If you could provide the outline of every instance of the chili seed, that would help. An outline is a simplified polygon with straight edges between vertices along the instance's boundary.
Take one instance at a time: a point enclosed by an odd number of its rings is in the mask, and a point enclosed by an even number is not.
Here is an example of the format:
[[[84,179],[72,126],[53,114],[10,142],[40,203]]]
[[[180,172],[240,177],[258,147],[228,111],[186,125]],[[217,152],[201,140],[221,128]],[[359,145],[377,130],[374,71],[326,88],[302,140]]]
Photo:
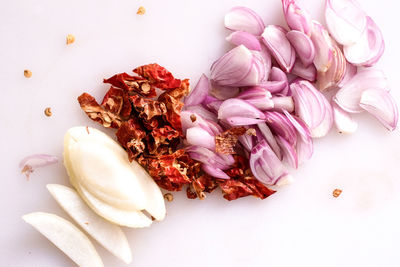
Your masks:
[[[146,11],[144,7],[142,6],[140,6],[137,11],[137,14],[140,15],[144,15]]]
[[[164,194],[164,199],[168,201],[169,202],[173,201],[173,195],[171,193],[168,193]]]
[[[197,118],[196,117],[194,114],[191,114],[190,117],[191,121],[194,122],[195,122]]]
[[[66,44],[68,45],[74,43],[75,39],[75,36],[71,34],[68,34],[66,38]]]
[[[340,189],[336,189],[333,191],[333,195],[335,198],[339,197],[342,192],[342,190]]]
[[[49,107],[48,107],[44,110],[44,114],[49,117],[52,116],[51,108]]]
[[[30,78],[32,76],[32,72],[31,71],[26,69],[25,71],[24,69],[24,75],[26,78]]]

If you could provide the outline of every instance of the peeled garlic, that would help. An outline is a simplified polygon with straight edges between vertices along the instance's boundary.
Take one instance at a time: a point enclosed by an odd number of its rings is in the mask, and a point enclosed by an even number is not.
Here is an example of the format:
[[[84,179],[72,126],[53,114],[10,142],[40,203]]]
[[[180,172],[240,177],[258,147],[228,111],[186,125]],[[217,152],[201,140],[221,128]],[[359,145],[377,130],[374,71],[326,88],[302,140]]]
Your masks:
[[[120,227],[104,219],[97,214],[86,204],[75,190],[67,186],[56,184],[48,184],[46,187],[61,207],[73,218],[75,222],[100,244],[114,255],[128,264],[132,261],[132,255],[130,247],[126,237]]]
[[[146,217],[141,211],[145,210],[153,216],[156,220],[160,220],[164,219],[166,212],[163,196],[158,186],[146,171],[136,162],[130,163],[126,153],[121,146],[108,136],[100,131],[93,128],[79,127],[75,127],[68,130],[64,138],[64,163],[70,178],[71,182],[81,196],[94,211],[105,218],[118,224],[133,227],[142,227],[150,225],[149,221],[143,219],[142,215]],[[138,216],[131,216],[134,214]]]
[[[101,259],[90,240],[78,228],[68,221],[54,214],[41,212],[35,212],[22,216],[23,220],[31,225],[52,242],[57,247],[69,257],[78,265],[84,267],[98,267],[104,266]]]

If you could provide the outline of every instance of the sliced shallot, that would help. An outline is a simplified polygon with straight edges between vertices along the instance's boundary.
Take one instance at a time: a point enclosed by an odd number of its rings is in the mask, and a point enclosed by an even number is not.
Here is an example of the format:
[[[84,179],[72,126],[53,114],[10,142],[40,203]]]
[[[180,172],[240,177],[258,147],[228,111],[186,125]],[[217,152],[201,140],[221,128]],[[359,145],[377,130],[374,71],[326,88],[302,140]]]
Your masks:
[[[361,8],[358,3],[354,0],[326,0],[325,13],[325,17],[328,28],[331,34],[335,39],[339,43],[343,45],[349,45],[353,44],[359,40],[366,26],[366,17],[365,13]]]
[[[327,111],[327,107],[325,101],[325,97],[309,82],[304,80],[300,80],[291,84],[290,88],[292,92],[295,105],[295,111],[296,115],[304,121],[310,129],[311,133],[316,128],[324,121],[325,115]]]
[[[189,95],[186,97],[185,101],[185,105],[188,106],[197,105],[203,102],[203,101],[209,93],[211,88],[209,78],[204,74],[203,73],[199,80],[194,89],[190,91]]]
[[[388,85],[387,80],[384,74],[381,70],[369,68],[361,70],[340,89],[335,95],[334,99],[339,106],[346,111],[352,113],[359,113],[364,111],[359,105],[362,93],[369,89],[383,89],[387,90]]]
[[[300,31],[306,34],[306,35],[311,36],[312,30],[312,26],[311,17],[309,13],[304,9],[300,6],[296,0],[282,0],[283,9],[285,18],[288,25],[291,30],[295,30]]]
[[[211,165],[207,164],[202,164],[202,169],[208,174],[216,178],[225,179],[230,179],[230,177],[224,172],[220,169]]]
[[[283,109],[288,111],[289,112],[293,112],[294,110],[294,104],[293,97],[291,96],[275,96],[271,98],[274,105],[274,110],[279,110],[279,111],[283,110]]]
[[[233,99],[225,100],[221,105],[218,112],[218,119],[224,120],[230,118],[243,118],[244,120],[249,119],[249,121],[256,121],[260,122],[265,121],[265,115],[258,109],[252,105],[243,100],[239,99]],[[245,123],[241,125],[246,125]]]
[[[30,175],[34,170],[36,168],[44,167],[58,162],[58,158],[55,156],[50,155],[46,154],[34,154],[24,158],[20,161],[19,166],[21,168],[21,172],[25,174],[28,179]]]
[[[299,166],[306,162],[306,161],[310,159],[313,153],[313,142],[310,131],[309,130],[306,124],[300,119],[293,116],[288,112],[284,110],[284,113],[296,129],[298,134],[297,137],[296,148],[296,152],[298,160],[298,164]]]
[[[279,159],[282,159],[282,157],[278,143],[276,141],[275,137],[270,129],[266,123],[258,123],[257,126],[260,132],[271,148]]]
[[[338,46],[334,44],[333,57],[332,64],[326,72],[318,72],[317,79],[317,86],[319,90],[324,91],[329,89],[337,85],[344,77],[346,73],[347,63],[345,58],[342,52]]]
[[[220,85],[212,81],[211,84],[211,88],[210,92],[209,92],[211,96],[217,98],[217,100],[224,100],[235,97],[237,96],[240,90],[239,91],[239,87],[225,86]]]
[[[297,136],[295,128],[291,122],[286,116],[279,112],[271,111],[267,111],[269,112],[265,112],[266,120],[267,125],[269,126],[274,134],[280,136],[286,140],[286,141],[292,145],[296,143]]]
[[[232,155],[224,155],[218,154],[206,148],[197,146],[189,146],[185,148],[186,150],[189,154],[191,158],[198,161],[204,163],[202,164],[207,164],[219,169],[224,170],[229,169],[229,168],[234,162]]]
[[[351,114],[345,111],[337,105],[338,104],[334,101],[331,102],[332,105],[334,120],[336,127],[340,133],[349,134],[353,133],[357,130],[358,126],[358,122],[354,121]]]
[[[327,71],[331,65],[333,58],[333,51],[334,49],[332,41],[326,29],[317,21],[313,21],[313,31],[311,36],[315,49],[314,65],[318,71],[323,72]]]
[[[239,45],[243,45],[247,47],[248,49],[257,51],[261,51],[261,44],[257,37],[250,33],[243,31],[233,31],[226,39],[227,41],[237,46]]]
[[[292,46],[296,52],[298,57],[301,61],[305,67],[306,67],[312,64],[315,56],[315,50],[314,45],[312,41],[309,36],[304,33],[300,31],[292,30],[287,33],[286,36]]]
[[[217,85],[226,86],[253,86],[258,84],[265,74],[265,67],[263,64],[264,62],[257,57],[247,48],[243,45],[240,45],[235,48],[231,50],[224,55],[212,64],[211,69],[211,78]]]
[[[316,80],[317,76],[317,71],[314,65],[315,64],[312,64],[307,67],[305,67],[301,61],[297,60],[296,61],[292,70],[291,73],[299,77],[309,81],[312,82],[313,82]]]
[[[346,70],[344,74],[342,80],[336,85],[340,88],[343,87],[346,83],[356,75],[357,71],[357,67],[350,63],[346,61]]]
[[[264,43],[267,47],[277,62],[281,67],[284,70],[288,73],[290,72],[294,64],[296,55],[294,50],[286,36],[286,30],[280,26],[272,25],[268,25],[265,29],[262,35],[262,39]]]
[[[203,127],[197,126],[199,127],[194,127],[187,129],[186,134],[186,140],[189,145],[193,145],[207,148],[211,150],[215,150],[215,136],[211,135],[209,132],[202,128]]]
[[[249,162],[251,170],[256,179],[267,185],[274,185],[282,178],[288,175],[283,164],[273,151],[265,140],[262,140],[252,149]]]
[[[360,101],[360,107],[367,111],[379,120],[389,131],[393,131],[397,127],[398,117],[398,109],[394,99],[388,91],[380,89],[374,89],[370,89],[363,92]]]
[[[385,43],[381,31],[375,23],[371,18],[367,16],[366,18],[367,22],[366,27],[360,39],[355,43],[351,45],[344,46],[343,50],[346,58],[349,62],[358,66],[364,66],[368,67],[373,65],[379,60],[383,53],[385,48]]]
[[[290,167],[294,168],[298,168],[298,160],[296,150],[294,146],[295,145],[290,144],[286,139],[280,136],[278,136],[277,135],[276,140],[281,149],[282,154],[283,158],[283,161],[287,163]]]
[[[266,110],[270,109],[274,107],[274,103],[272,100],[272,94],[267,90],[260,87],[255,87],[244,91],[237,96],[237,98],[244,100],[257,108],[261,110]]]
[[[238,6],[233,8],[226,14],[224,19],[225,27],[231,30],[236,31],[245,31],[252,34],[257,36],[261,34],[265,27],[264,23],[260,16],[254,11],[246,7]]]
[[[195,105],[193,106],[185,107],[185,110],[192,112],[193,112],[199,115],[203,118],[210,121],[214,122],[218,122],[217,115],[211,112],[205,108],[201,105]]]
[[[314,138],[320,138],[325,136],[329,132],[332,127],[334,121],[332,108],[329,102],[326,98],[327,97],[323,97],[322,100],[324,106],[326,110],[325,115],[322,122],[316,127],[312,129],[311,130],[311,136]]]

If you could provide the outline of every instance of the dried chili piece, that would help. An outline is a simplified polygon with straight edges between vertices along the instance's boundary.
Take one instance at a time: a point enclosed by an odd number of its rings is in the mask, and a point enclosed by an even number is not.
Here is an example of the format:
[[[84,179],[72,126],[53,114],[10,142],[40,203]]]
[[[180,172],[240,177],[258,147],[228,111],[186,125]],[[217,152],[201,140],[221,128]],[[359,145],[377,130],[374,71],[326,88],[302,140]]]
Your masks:
[[[158,157],[146,157],[142,155],[138,158],[138,162],[147,169],[149,173],[153,178],[158,185],[163,188],[170,191],[180,191],[185,184],[189,184],[191,182],[190,178],[186,174],[189,167],[185,162],[185,161],[190,159],[184,150],[178,150],[173,153],[168,155],[162,155]]]
[[[180,114],[183,107],[183,103],[181,101],[177,100],[171,96],[166,92],[161,95],[160,94],[159,101],[163,103],[164,103],[167,109],[167,111],[165,115],[164,116],[166,120],[173,128],[177,130],[182,134],[182,128]]]
[[[150,82],[150,84],[160,89],[171,89],[175,88],[180,87],[181,81],[182,80],[176,79],[175,79],[171,73],[163,67],[155,63],[151,64],[147,64],[149,65],[140,66],[132,71],[136,73],[140,76],[146,79]]]
[[[234,154],[236,153],[234,149],[235,146],[238,140],[238,137],[246,133],[247,129],[244,127],[234,127],[221,133],[215,136],[216,153],[227,154]]]
[[[269,196],[276,192],[270,189],[253,177],[250,169],[249,168],[248,161],[242,156],[238,155],[234,155],[235,161],[232,168],[226,171],[226,174],[232,178],[228,180],[221,180],[220,178],[218,182],[223,192],[223,197],[228,200],[234,200],[238,198],[247,196],[252,195],[259,198],[264,199]]]
[[[210,193],[216,189],[219,185],[217,182],[218,179],[214,178],[209,175],[205,173],[197,173],[195,177],[197,177],[191,183],[186,192],[187,193],[187,197],[191,199],[194,199],[198,197],[202,199],[206,198],[204,192]]]
[[[252,190],[239,180],[230,179],[219,183],[220,188],[221,188],[223,193],[223,197],[228,200],[234,200],[238,198],[248,196],[252,194]]]
[[[147,135],[146,140],[147,146],[147,150],[150,155],[161,155],[170,154],[174,152],[177,146],[180,142],[180,133],[174,129],[167,125],[162,127],[153,129],[149,135]]]
[[[127,120],[130,115],[132,111],[132,106],[129,100],[127,93],[120,89],[111,86],[104,97],[102,102],[101,105],[107,110],[117,115],[119,115],[123,118]]]
[[[140,154],[145,150],[145,145],[142,139],[146,137],[146,132],[142,128],[136,119],[130,119],[127,121],[123,122],[119,128],[116,133],[117,138],[120,144],[127,150],[130,161],[134,160]]]
[[[180,86],[174,89],[169,90],[163,94],[165,94],[166,93],[176,100],[180,100],[184,97],[188,95],[190,89],[189,80],[187,79],[183,79],[180,85]]]
[[[126,73],[121,73],[113,76],[107,79],[102,80],[104,83],[108,83],[115,87],[117,87],[127,91],[128,92],[134,92],[147,97],[155,97],[157,94],[154,86],[150,85],[149,81],[145,78],[140,77],[136,76],[132,76]]]
[[[134,96],[129,96],[129,98],[135,110],[139,113],[139,117],[142,118],[147,121],[151,120],[154,117],[163,115],[167,113],[167,108],[165,104],[156,100],[148,99],[142,97],[138,95],[132,95]]]
[[[110,127],[115,128],[119,128],[121,125],[122,121],[120,117],[112,112],[107,110],[97,103],[97,102],[94,97],[87,93],[84,93],[78,97],[78,101],[81,107],[85,112],[88,116],[88,117],[97,122],[101,123],[104,127],[108,128]]]
[[[238,198],[245,197],[251,195],[258,198],[263,199],[275,193],[275,191],[270,189],[253,177],[247,176],[239,179],[238,180],[232,179],[221,181],[219,181],[219,185],[223,192],[223,197],[229,201],[234,200]]]
[[[171,127],[167,125],[166,126],[159,128],[154,129],[151,133],[157,144],[164,144],[167,142],[165,141],[170,141],[180,136],[180,133]]]

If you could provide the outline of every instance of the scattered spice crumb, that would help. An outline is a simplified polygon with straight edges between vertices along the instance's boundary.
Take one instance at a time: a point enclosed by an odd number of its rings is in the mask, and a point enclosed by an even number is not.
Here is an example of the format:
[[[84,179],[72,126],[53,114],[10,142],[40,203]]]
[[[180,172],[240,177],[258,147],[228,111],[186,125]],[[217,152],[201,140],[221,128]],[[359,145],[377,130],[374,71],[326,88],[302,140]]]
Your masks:
[[[190,117],[191,121],[194,122],[195,122],[197,118],[196,117],[194,114],[191,114]]]
[[[48,107],[44,110],[44,114],[48,117],[52,116],[51,108],[49,107]]]
[[[200,200],[204,200],[206,198],[206,194],[204,192],[200,192],[198,195],[198,196]]]
[[[151,216],[151,220],[154,221],[155,221],[155,217]]]
[[[250,128],[248,129],[247,129],[246,133],[247,135],[256,136],[256,130],[254,128]]]
[[[340,189],[336,189],[333,191],[333,195],[335,198],[339,197],[342,192],[342,190]]]
[[[26,176],[26,179],[29,180],[30,174],[33,173],[33,170],[32,166],[28,165],[24,165],[24,166],[21,171],[22,174],[23,172]]]
[[[164,194],[164,199],[168,201],[169,202],[173,201],[173,195],[171,193],[168,193]]]
[[[30,78],[32,76],[32,72],[31,71],[26,69],[25,71],[24,69],[24,75],[26,78]]]
[[[88,126],[86,126],[86,130],[88,134],[90,134]]]
[[[142,6],[140,6],[137,11],[137,14],[140,15],[144,15],[146,11],[144,7]]]
[[[75,36],[71,34],[68,34],[66,38],[66,44],[69,45],[73,43],[74,43],[75,39]]]
[[[89,225],[89,222],[85,222],[86,225]]]

